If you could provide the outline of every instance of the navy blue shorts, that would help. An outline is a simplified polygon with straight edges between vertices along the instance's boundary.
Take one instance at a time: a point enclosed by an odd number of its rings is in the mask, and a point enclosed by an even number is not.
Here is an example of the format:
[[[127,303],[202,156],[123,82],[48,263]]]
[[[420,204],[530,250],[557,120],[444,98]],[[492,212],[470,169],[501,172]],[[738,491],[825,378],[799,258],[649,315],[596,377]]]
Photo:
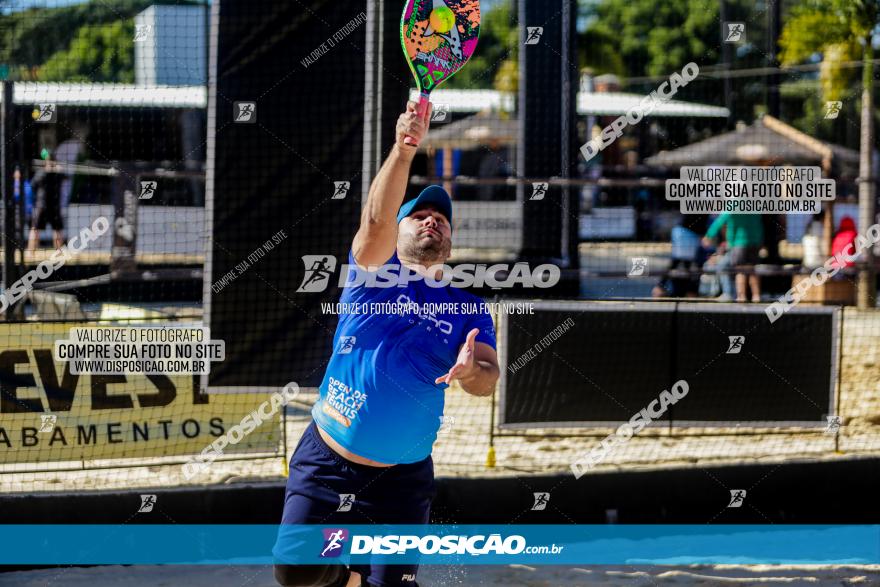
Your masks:
[[[375,467],[353,463],[345,459],[332,450],[321,437],[313,420],[307,428],[291,457],[282,520],[282,524],[322,524],[343,526],[347,524],[428,524],[430,515],[430,505],[436,493],[432,460],[430,456],[419,462],[388,467]],[[372,585],[413,587],[418,565],[370,565],[350,565],[351,570],[360,573]],[[285,544],[283,548],[278,544],[274,554],[283,564],[294,549],[293,545]]]

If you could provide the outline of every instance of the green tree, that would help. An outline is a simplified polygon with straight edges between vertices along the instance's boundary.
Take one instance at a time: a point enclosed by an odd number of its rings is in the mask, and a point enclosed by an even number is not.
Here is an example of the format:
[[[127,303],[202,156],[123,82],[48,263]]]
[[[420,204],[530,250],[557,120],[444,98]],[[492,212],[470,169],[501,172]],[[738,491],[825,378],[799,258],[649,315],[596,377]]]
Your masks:
[[[860,94],[858,87],[849,86],[841,96],[842,106],[838,120],[825,119],[825,103],[822,96],[820,80],[807,76],[797,76],[797,80],[786,82],[780,85],[780,93],[784,103],[783,108],[791,125],[820,140],[858,148],[858,132],[853,132],[850,125],[839,124],[839,120],[858,118],[859,109],[856,105]]]
[[[519,35],[515,15],[511,10],[511,2],[504,1],[487,9],[482,16],[480,36],[477,50],[467,65],[450,80],[444,87],[464,89],[496,89],[508,91],[515,91],[518,79],[517,66]]]
[[[34,80],[39,67],[55,54],[68,48],[83,26],[108,24],[131,18],[153,4],[206,5],[204,0],[97,0],[68,6],[45,8],[41,7],[11,12],[7,14],[0,13],[0,64],[9,64],[12,79]]]
[[[99,82],[134,83],[134,23],[132,18],[104,25],[87,25],[80,28],[68,49],[57,52],[38,69],[37,78],[42,81]]]
[[[845,62],[862,59],[862,73],[860,137],[860,178],[871,178],[874,129],[873,86],[874,69],[872,40],[873,32],[880,24],[880,0],[808,0],[792,10],[780,37],[780,62],[788,65],[809,60],[816,52],[824,57],[819,71],[823,100],[836,100],[845,95],[854,71],[844,67]],[[873,307],[877,304],[873,252],[869,246],[863,251],[860,263],[858,301],[859,307]],[[876,179],[859,183],[859,227],[863,231],[876,222]]]
[[[784,65],[791,65],[810,61],[817,53],[823,57],[819,72],[822,95],[824,100],[839,100],[848,90],[854,70],[843,67],[845,63],[855,60],[861,54],[860,41],[852,32],[846,18],[838,11],[832,9],[833,1],[812,2],[795,7],[791,12],[780,37],[780,62]]]
[[[586,51],[586,63],[598,73],[622,73],[628,76],[664,76],[678,70],[687,62],[714,63],[719,59],[719,6],[717,1],[697,0],[606,0],[594,7],[596,17],[587,28],[582,38],[582,44]]]
[[[578,39],[579,66],[588,68],[599,75],[610,73],[624,78],[627,74],[627,66],[618,48],[618,39],[603,26],[589,27]]]
[[[505,59],[498,69],[494,78],[494,88],[501,92],[516,93],[518,89],[519,77],[519,65],[517,59]]]

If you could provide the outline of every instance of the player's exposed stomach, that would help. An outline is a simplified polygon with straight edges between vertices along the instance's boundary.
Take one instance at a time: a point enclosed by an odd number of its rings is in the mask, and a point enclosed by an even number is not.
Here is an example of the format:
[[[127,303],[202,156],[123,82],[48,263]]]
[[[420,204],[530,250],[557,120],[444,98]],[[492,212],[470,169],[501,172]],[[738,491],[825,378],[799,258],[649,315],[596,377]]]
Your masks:
[[[328,423],[342,446],[355,455],[381,463],[395,464],[419,461],[429,455],[441,422],[445,397],[444,390],[432,383],[426,384],[422,378],[415,378],[411,367],[395,360],[409,361],[391,353],[382,359],[347,365],[341,369],[329,368],[318,410],[321,421]],[[337,450],[346,459],[358,461]]]
[[[381,462],[363,457],[347,449],[337,442],[326,432],[320,427],[317,428],[319,434],[326,444],[335,452],[343,458],[347,460],[358,464],[377,467],[391,467],[393,464]]]
[[[417,397],[402,389],[390,388],[383,393],[374,392],[354,417],[349,419],[325,399],[319,408],[325,417],[338,423],[334,430],[342,429],[338,443],[327,442],[335,451],[348,460],[374,466],[417,462],[427,457],[430,453],[440,425],[443,408],[443,398]]]

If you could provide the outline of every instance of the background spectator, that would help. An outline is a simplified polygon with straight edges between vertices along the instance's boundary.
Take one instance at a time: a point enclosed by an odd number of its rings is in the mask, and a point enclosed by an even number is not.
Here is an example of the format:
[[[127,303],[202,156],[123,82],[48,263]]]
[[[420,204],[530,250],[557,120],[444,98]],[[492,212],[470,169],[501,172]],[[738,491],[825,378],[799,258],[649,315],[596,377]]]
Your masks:
[[[854,261],[843,259],[842,267],[838,262],[836,256],[841,253],[853,254],[855,241],[857,236],[856,225],[852,218],[848,216],[844,216],[841,220],[839,228],[833,238],[831,249],[831,254],[834,259],[830,264],[836,268],[851,267],[855,265]]]
[[[45,229],[48,223],[53,227],[53,243],[56,249],[63,245],[64,237],[63,232],[64,224],[62,219],[60,202],[62,175],[60,174],[51,151],[44,149],[42,154],[46,164],[44,168],[36,172],[31,182],[32,188],[36,194],[31,227],[28,243],[28,250],[35,251],[39,243],[39,232]]]
[[[726,262],[720,263],[722,270],[756,264],[760,260],[759,253],[760,249],[763,244],[763,228],[761,215],[755,214],[734,214],[726,213],[721,215],[712,223],[703,240],[705,246],[712,246],[722,228],[726,229],[726,238],[728,250],[726,254]],[[735,273],[736,300],[742,302],[747,301],[747,284],[751,291],[751,299],[756,302],[760,301],[760,278],[755,274]],[[724,283],[724,275],[721,282]]]

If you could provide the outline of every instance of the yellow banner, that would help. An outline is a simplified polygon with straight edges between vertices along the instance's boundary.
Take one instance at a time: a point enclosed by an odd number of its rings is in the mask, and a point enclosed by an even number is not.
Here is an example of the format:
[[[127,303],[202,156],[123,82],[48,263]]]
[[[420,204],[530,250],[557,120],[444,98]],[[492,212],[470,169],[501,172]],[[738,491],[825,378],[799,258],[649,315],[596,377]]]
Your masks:
[[[220,449],[226,455],[248,452],[275,452],[280,450],[280,411],[257,410],[269,398],[268,394],[237,394],[207,395],[198,393],[198,375],[124,375],[72,374],[69,363],[54,361],[53,354],[54,341],[68,338],[70,329],[108,325],[93,323],[0,324],[0,463],[47,462],[193,455],[202,452],[221,436],[234,439]],[[227,434],[233,426],[235,434]]]

